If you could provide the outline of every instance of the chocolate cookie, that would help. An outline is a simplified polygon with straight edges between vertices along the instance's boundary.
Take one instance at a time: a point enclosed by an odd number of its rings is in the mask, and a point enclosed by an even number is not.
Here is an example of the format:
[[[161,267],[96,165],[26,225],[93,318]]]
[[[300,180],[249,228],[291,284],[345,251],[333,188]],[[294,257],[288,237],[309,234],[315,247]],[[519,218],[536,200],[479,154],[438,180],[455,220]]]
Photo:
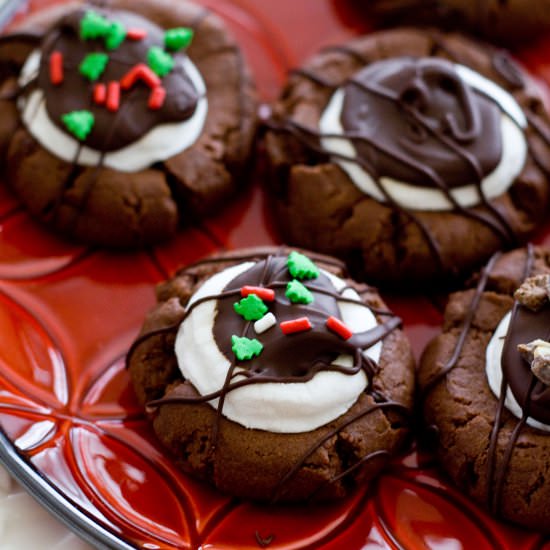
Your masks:
[[[348,263],[354,275],[382,285],[431,285],[465,276],[497,250],[520,242],[542,221],[549,200],[550,150],[549,118],[529,77],[506,53],[456,35],[447,35],[410,29],[399,29],[365,36],[346,45],[325,49],[292,75],[267,124],[266,144],[270,176],[268,186],[272,205],[285,241],[340,257]]]
[[[145,246],[173,236],[179,224],[210,212],[238,189],[251,149],[255,126],[255,94],[242,54],[220,20],[206,9],[183,1],[175,3],[164,0],[114,0],[95,4],[74,3],[38,12],[13,34],[0,37],[0,155],[6,179],[31,213],[60,233],[80,241],[106,246],[127,247]]]
[[[429,343],[422,357],[419,375],[425,421],[437,434],[437,453],[442,466],[461,489],[481,503],[496,516],[538,530],[549,531],[550,463],[547,458],[550,451],[550,342],[550,250],[530,247],[493,257],[479,277],[477,286],[451,295],[446,309],[442,334]]]
[[[506,44],[518,43],[537,38],[550,30],[550,2],[546,0],[473,0],[469,1],[459,0],[371,0],[367,2],[360,2],[360,9],[373,18],[378,24],[391,26],[405,24],[434,24],[446,28],[472,32],[484,38]]]
[[[140,334],[127,355],[127,364],[137,396],[151,414],[155,433],[185,471],[211,483],[221,491],[245,498],[264,501],[326,500],[344,496],[359,484],[369,483],[404,441],[412,401],[414,366],[409,344],[399,327],[401,321],[388,310],[374,289],[346,278],[344,266],[334,258],[283,248],[268,247],[242,250],[214,256],[181,270],[175,277],[158,287],[158,305],[147,317]]]

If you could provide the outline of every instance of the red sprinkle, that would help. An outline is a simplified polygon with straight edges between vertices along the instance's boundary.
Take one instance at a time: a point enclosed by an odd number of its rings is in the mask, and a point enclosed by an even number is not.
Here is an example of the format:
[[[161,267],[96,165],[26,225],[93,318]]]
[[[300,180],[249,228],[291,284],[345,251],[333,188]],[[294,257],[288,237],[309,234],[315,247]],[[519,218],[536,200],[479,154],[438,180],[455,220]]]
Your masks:
[[[338,335],[345,340],[349,339],[354,333],[340,320],[332,316],[327,319],[326,324],[327,328]]]
[[[141,40],[147,36],[147,32],[145,29],[139,28],[129,28],[126,33],[126,37],[131,40]]]
[[[263,287],[251,286],[243,286],[241,289],[241,296],[245,297],[251,294],[254,294],[260,298],[265,301],[272,302],[275,298],[275,290]]]
[[[140,67],[139,78],[145,82],[152,89],[157,87],[161,85],[161,80],[159,76],[151,70],[148,66],[144,64],[140,64],[139,67]]]
[[[148,103],[148,107],[153,110],[158,110],[163,106],[166,95],[166,90],[161,86],[156,86],[152,91],[149,97]]]
[[[127,90],[133,87],[138,79],[143,81],[152,89],[160,86],[161,82],[160,78],[146,65],[143,63],[139,63],[130,69],[120,80],[120,85],[123,90]]]
[[[64,79],[63,62],[63,54],[59,51],[55,51],[51,53],[49,60],[49,68],[50,80],[53,85],[58,85],[62,83]]]
[[[280,323],[280,327],[283,333],[286,335],[294,333],[306,331],[311,329],[312,325],[308,317],[301,317],[293,320],[285,321]]]
[[[127,90],[131,88],[135,83],[139,77],[139,70],[140,64],[134,66],[122,77],[120,81],[120,85],[123,90]]]
[[[96,104],[100,104],[101,105],[105,103],[107,96],[107,88],[105,84],[101,83],[97,83],[94,87],[93,94],[93,99]]]
[[[116,112],[119,108],[120,104],[120,83],[116,81],[112,81],[108,83],[107,89],[106,106],[108,110],[112,112]]]

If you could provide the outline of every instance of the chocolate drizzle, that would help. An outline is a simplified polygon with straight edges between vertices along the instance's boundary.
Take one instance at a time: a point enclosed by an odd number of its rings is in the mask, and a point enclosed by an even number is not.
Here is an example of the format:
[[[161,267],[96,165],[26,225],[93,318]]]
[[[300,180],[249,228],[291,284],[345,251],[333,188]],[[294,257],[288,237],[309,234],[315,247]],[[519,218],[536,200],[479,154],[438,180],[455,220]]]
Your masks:
[[[515,300],[501,358],[502,378],[500,392],[495,411],[495,417],[489,440],[487,454],[487,484],[486,503],[494,515],[499,515],[502,495],[508,469],[517,441],[529,417],[550,425],[550,388],[535,378],[525,360],[521,358],[517,345],[537,338],[548,339],[550,332],[550,306],[546,305],[542,310],[535,312],[528,310]],[[496,254],[489,262],[483,272],[463,322],[460,334],[450,358],[438,373],[423,386],[423,401],[431,392],[457,364],[464,347],[466,336],[472,325],[473,319],[489,280],[493,267],[500,254]],[[501,432],[505,420],[503,416],[508,388],[512,392],[522,410],[522,415],[510,432],[507,441],[503,443]],[[523,280],[532,273],[535,255],[534,248],[530,244],[526,251],[526,257]]]
[[[345,93],[341,116],[342,134],[327,135],[288,118],[274,118],[267,123],[270,130],[292,134],[307,150],[325,157],[355,163],[368,173],[387,204],[402,215],[409,218],[419,227],[433,255],[445,272],[453,272],[454,266],[444,264],[437,239],[422,221],[422,217],[395,201],[385,189],[380,180],[384,176],[440,190],[451,204],[453,210],[488,227],[509,247],[517,245],[517,235],[510,221],[486,196],[481,185],[483,180],[500,162],[502,151],[500,124],[501,109],[494,99],[468,85],[459,76],[452,63],[461,61],[437,33],[429,33],[433,42],[432,53],[434,57],[440,49],[452,62],[440,58],[392,58],[370,63],[361,53],[346,47],[333,49],[365,67],[341,82],[331,82],[315,71],[301,69],[292,72],[328,90],[342,89]],[[491,55],[493,68],[512,90],[524,89],[524,81],[521,71],[505,52],[496,49]],[[451,192],[453,188],[474,183],[479,199],[478,207],[470,208],[460,206]],[[332,152],[322,144],[322,138],[343,139],[352,143],[357,153],[353,156]],[[534,129],[548,145],[550,139],[535,125]],[[533,147],[528,143],[530,156],[534,156]],[[541,163],[536,163],[548,175]],[[526,112],[530,127],[531,120]]]
[[[456,344],[453,353],[441,370],[424,385],[423,392],[423,400],[425,400],[430,392],[457,364],[464,347],[465,342],[473,321],[475,313],[478,307],[484,291],[487,284],[493,267],[502,253],[496,252],[489,261],[487,265],[482,271],[476,290],[469,307]]]
[[[492,66],[503,79],[513,88],[520,90],[525,87],[525,82],[520,69],[507,52],[503,50],[497,50],[492,57]]]
[[[314,303],[307,305],[290,303],[284,293],[289,278],[286,265],[286,255],[282,250],[275,254],[256,255],[213,259],[214,263],[226,261],[233,264],[253,258],[257,261],[251,268],[234,278],[220,293],[199,299],[187,308],[180,323],[184,322],[195,308],[206,301],[217,301],[217,312],[213,329],[214,338],[220,350],[230,362],[224,384],[219,390],[207,395],[190,394],[183,384],[176,385],[164,397],[147,403],[148,410],[154,411],[157,407],[180,403],[204,403],[219,397],[216,422],[213,427],[211,453],[215,449],[222,419],[224,400],[230,391],[246,385],[274,382],[287,383],[304,383],[320,371],[334,370],[351,376],[363,369],[368,379],[367,394],[371,395],[373,403],[343,421],[338,422],[314,444],[284,476],[271,497],[272,502],[279,500],[285,485],[300,469],[307,460],[323,443],[360,418],[380,410],[393,410],[406,416],[410,413],[405,406],[385,397],[381,389],[376,386],[375,376],[379,366],[363,352],[377,342],[381,341],[401,324],[401,320],[386,310],[376,310],[377,314],[388,319],[371,330],[354,334],[347,342],[327,329],[324,324],[328,316],[340,316],[337,302],[346,302],[369,308],[365,303],[342,296],[345,288],[338,292],[323,272],[313,281],[302,281],[314,296]],[[240,288],[246,285],[261,286],[275,290],[275,301],[269,304],[278,322],[307,315],[313,324],[313,329],[304,333],[284,335],[277,326],[259,335],[252,333],[251,324],[235,313],[232,305],[240,299]],[[265,347],[260,355],[249,361],[240,361],[238,366],[230,345],[230,334],[259,338]],[[329,482],[334,482],[371,460],[388,455],[387,451],[377,451],[363,457]],[[355,359],[352,367],[346,367],[331,364],[339,354],[349,354]],[[147,333],[137,341],[128,354],[128,363],[138,346],[148,338]],[[151,332],[152,335],[175,330],[176,326]]]

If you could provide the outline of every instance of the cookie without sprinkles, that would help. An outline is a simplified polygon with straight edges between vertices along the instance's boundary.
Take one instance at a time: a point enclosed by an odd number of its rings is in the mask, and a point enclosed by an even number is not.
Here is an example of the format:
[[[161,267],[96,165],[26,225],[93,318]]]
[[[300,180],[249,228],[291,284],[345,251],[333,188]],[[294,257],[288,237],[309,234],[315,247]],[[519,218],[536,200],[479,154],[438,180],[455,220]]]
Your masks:
[[[529,75],[506,54],[462,36],[409,28],[399,28],[355,38],[348,43],[323,49],[300,68],[296,68],[271,111],[266,139],[269,203],[283,240],[346,260],[354,276],[379,286],[398,288],[432,288],[462,281],[497,250],[517,246],[541,223],[550,204],[550,175],[544,158],[550,154],[550,121],[538,90],[528,85]],[[532,201],[528,189],[532,189],[540,200]]]
[[[419,371],[425,425],[438,434],[435,451],[443,468],[464,492],[490,510],[493,515],[508,523],[515,522],[529,528],[549,528],[541,524],[541,519],[549,519],[547,503],[550,497],[550,485],[534,483],[547,473],[546,456],[550,434],[550,394],[540,377],[547,380],[547,339],[550,325],[550,308],[547,304],[534,312],[513,299],[513,290],[530,277],[550,273],[549,249],[529,247],[493,256],[479,276],[473,277],[465,290],[450,294],[444,316],[442,333],[429,343],[423,356]],[[532,369],[537,348],[539,360]]]

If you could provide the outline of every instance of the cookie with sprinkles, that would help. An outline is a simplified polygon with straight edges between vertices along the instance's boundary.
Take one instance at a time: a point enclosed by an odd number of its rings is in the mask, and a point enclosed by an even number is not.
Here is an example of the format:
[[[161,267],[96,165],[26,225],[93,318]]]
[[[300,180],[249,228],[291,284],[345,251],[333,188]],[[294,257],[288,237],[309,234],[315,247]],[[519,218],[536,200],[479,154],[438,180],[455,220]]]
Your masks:
[[[459,488],[476,500],[495,516],[540,531],[549,531],[550,467],[548,459],[550,448],[550,264],[549,249],[530,246],[507,253],[494,255],[477,278],[464,290],[451,294],[446,308],[442,333],[428,345],[421,360],[419,379],[425,423],[442,466]]]
[[[204,8],[185,2],[115,0],[98,4],[74,3],[41,11],[28,19],[13,33],[0,37],[0,61],[1,87],[0,112],[3,128],[0,132],[0,153],[7,181],[32,214],[58,232],[76,240],[108,247],[139,247],[159,242],[173,236],[181,224],[191,223],[222,205],[244,180],[255,131],[256,103],[254,88],[240,50],[219,19]]]
[[[549,181],[550,121],[531,77],[505,52],[458,35],[408,28],[370,34],[347,44],[325,48],[302,67],[293,71],[267,122],[266,147],[270,178],[266,181],[274,216],[285,242],[337,256],[347,262],[354,275],[381,286],[412,287],[446,284],[465,278],[497,250],[517,246],[543,221],[550,197]]]
[[[213,256],[180,270],[173,278],[158,286],[157,305],[146,318],[141,331],[127,354],[127,365],[138,399],[148,410],[156,434],[183,470],[212,484],[220,491],[248,499],[273,502],[335,499],[349,494],[358,484],[370,483],[400,448],[408,432],[414,385],[414,364],[409,344],[400,328],[401,320],[389,311],[374,288],[348,279],[343,263],[333,258],[301,250],[270,247],[240,250]],[[307,300],[286,291],[295,282],[308,291]]]

